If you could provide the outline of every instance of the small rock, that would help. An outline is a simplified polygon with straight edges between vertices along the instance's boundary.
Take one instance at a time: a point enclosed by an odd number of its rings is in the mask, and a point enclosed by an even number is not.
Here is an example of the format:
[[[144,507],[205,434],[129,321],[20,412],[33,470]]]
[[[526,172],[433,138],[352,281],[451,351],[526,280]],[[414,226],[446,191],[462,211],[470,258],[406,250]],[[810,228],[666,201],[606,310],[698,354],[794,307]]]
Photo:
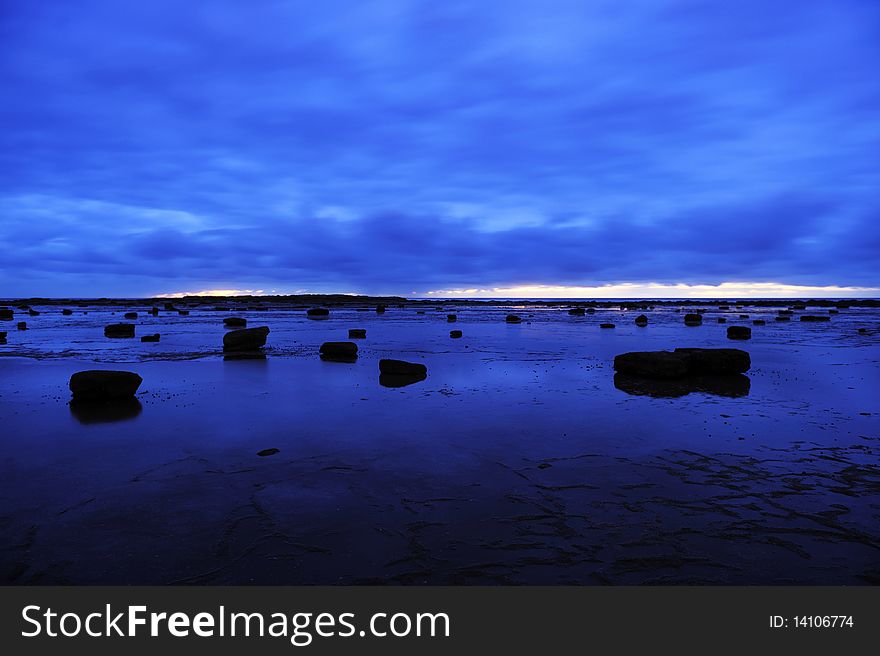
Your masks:
[[[648,319],[646,315],[643,314],[636,317],[634,321],[635,325],[640,327],[644,327],[648,325]]]
[[[463,334],[461,330],[453,330],[451,331],[450,332],[450,337],[453,338],[461,338]]]
[[[727,322],[727,319],[724,317],[720,317],[716,320],[719,324],[723,324]]]
[[[586,312],[585,308],[581,307],[576,307],[578,308],[573,308],[568,310],[568,314],[572,316],[584,316]]]
[[[139,318],[138,317],[138,313],[136,312],[128,312],[124,314],[124,318],[127,319],[131,320]]]
[[[830,316],[822,315],[800,315],[800,321],[805,322],[828,322],[832,319]]]
[[[268,448],[257,452],[257,455],[261,457],[265,457],[274,455],[280,452],[280,450],[276,448]]]
[[[366,338],[366,333],[367,333],[366,329],[348,329],[348,337],[351,339],[362,339]]]
[[[447,317],[447,322],[456,322],[457,320],[457,315],[453,314],[448,314]]]
[[[309,308],[306,313],[308,318],[325,318],[329,317],[330,312],[328,308]]]
[[[180,316],[188,316],[190,313],[190,311],[181,309],[182,310],[178,310],[179,317]]]
[[[701,314],[693,313],[689,313],[684,315],[684,322],[686,326],[698,326],[702,324],[702,318]]]
[[[247,319],[240,317],[227,317],[223,319],[224,326],[235,327],[245,327],[247,324]]]
[[[14,311],[8,308],[0,308],[0,320],[9,320],[13,319],[14,315]]]
[[[117,324],[112,324],[105,326],[104,331],[105,337],[116,338],[131,338],[135,337],[135,325],[128,323],[121,323]]]
[[[33,309],[28,309],[28,312],[29,316],[39,316],[40,314],[40,312]]]
[[[68,309],[63,309],[62,311],[62,315],[69,316],[73,314],[72,310]]]
[[[22,321],[17,323],[17,328],[19,331],[23,331],[28,329],[26,322]]]
[[[377,314],[381,314],[385,313],[386,309],[386,306],[382,304],[378,305],[377,305],[375,310]]]
[[[751,328],[746,326],[729,326],[727,329],[727,335],[728,339],[733,339],[746,340],[751,338]]]
[[[522,321],[521,317],[520,316],[511,314],[506,316],[506,320],[505,318],[506,323],[517,324],[521,323]]]
[[[358,348],[356,344],[352,342],[324,342],[320,348],[320,353],[321,359],[325,360],[341,362],[354,362],[357,358]]]
[[[777,322],[789,322],[791,321],[791,317],[787,315],[778,315],[773,319]]]
[[[160,334],[156,333],[158,334],[147,335],[141,336],[141,342],[160,342]]]
[[[601,323],[599,327],[602,329],[613,329],[615,328],[615,324],[613,323]]]
[[[757,319],[753,320],[753,325],[757,325],[761,326],[766,324],[766,321],[761,319]]]

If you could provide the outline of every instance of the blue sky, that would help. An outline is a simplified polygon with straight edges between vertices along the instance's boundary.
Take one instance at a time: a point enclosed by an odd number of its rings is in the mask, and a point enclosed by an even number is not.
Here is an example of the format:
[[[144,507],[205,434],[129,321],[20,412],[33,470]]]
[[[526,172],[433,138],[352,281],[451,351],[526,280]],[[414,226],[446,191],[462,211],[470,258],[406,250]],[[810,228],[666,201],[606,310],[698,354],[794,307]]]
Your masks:
[[[0,3],[0,295],[140,295],[216,289],[390,293],[486,293],[500,289],[588,289],[604,285],[760,283],[876,288],[880,282],[880,2],[848,0],[698,2],[693,0],[409,2],[291,1],[134,2],[44,0]]]

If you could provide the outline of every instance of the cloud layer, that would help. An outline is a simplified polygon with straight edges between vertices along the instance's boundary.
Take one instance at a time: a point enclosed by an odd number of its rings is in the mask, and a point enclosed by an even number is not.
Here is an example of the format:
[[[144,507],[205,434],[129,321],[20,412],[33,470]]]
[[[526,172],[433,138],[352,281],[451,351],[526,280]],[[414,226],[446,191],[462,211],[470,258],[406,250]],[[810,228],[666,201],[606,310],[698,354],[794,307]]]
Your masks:
[[[776,7],[754,0],[718,4],[692,0],[617,2],[289,2],[133,3],[48,1],[5,5],[0,20],[0,83],[8,100],[0,108],[0,295],[135,295],[212,288],[419,293],[437,289],[644,282],[714,284],[730,280],[775,281],[791,284],[877,286],[880,281],[880,79],[871,71],[880,57],[880,5],[874,2],[806,0]]]

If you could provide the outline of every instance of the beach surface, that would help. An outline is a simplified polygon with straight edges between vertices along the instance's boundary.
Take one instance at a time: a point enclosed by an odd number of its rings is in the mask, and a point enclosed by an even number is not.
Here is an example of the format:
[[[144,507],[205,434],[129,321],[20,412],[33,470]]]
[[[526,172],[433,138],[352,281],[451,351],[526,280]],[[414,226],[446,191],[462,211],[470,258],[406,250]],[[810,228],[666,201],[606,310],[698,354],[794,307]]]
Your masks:
[[[372,306],[331,307],[327,319],[309,319],[304,308],[269,304],[256,309],[191,306],[187,316],[163,308],[153,317],[149,305],[97,305],[41,306],[0,324],[8,339],[0,348],[0,582],[19,584],[879,584],[880,574],[880,308],[847,306],[824,322],[801,322],[798,315],[829,315],[827,306],[793,312],[792,321],[776,322],[780,306],[704,306],[702,326],[684,326],[683,315],[694,304],[684,301],[643,310],[605,305],[581,317],[568,314],[573,304],[409,304],[377,314]],[[742,348],[752,357],[745,385],[694,390],[628,385],[614,374],[615,354],[677,347]],[[134,371],[144,379],[134,401],[99,410],[71,406],[68,382],[72,374],[90,368]],[[270,328],[264,359],[225,359],[221,348],[228,315]],[[386,357],[427,365],[427,379],[397,388],[380,384],[378,361]],[[355,362],[329,362],[318,357],[322,342],[349,341],[348,329],[366,329]],[[107,339],[102,331],[129,311],[137,311],[135,339]],[[733,324],[752,327],[751,340],[729,341],[725,330]],[[157,343],[142,343],[140,336],[161,333]],[[650,319],[646,328],[633,323],[639,313]],[[513,312],[522,323],[504,321]]]

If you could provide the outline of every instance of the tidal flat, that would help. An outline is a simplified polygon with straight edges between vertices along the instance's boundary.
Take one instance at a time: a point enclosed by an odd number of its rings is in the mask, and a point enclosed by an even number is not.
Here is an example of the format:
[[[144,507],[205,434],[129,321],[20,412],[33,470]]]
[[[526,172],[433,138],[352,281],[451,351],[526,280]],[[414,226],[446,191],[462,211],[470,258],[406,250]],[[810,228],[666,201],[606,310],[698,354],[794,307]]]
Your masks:
[[[371,301],[326,302],[327,315],[307,315],[313,304],[227,299],[220,301],[129,302],[55,301],[5,302],[13,317],[0,322],[7,341],[0,347],[0,581],[6,584],[749,584],[880,584],[880,309],[874,304],[730,302],[524,303],[392,302],[379,314]],[[615,355],[682,348],[742,348],[752,359],[744,381],[633,381],[614,374]],[[144,379],[133,399],[106,405],[72,405],[68,382],[75,372],[93,369],[127,370]],[[223,324],[231,316],[270,330],[263,348],[248,357],[223,357],[223,336],[242,324]],[[396,359],[427,366],[427,377],[397,385],[380,379],[379,359]],[[357,356],[334,360],[320,357],[324,342],[355,342]],[[135,338],[105,337],[106,325],[134,323]],[[751,340],[728,340],[729,326],[750,326]],[[699,310],[703,322],[685,326],[684,315]],[[829,321],[801,321],[800,316],[829,316]]]

